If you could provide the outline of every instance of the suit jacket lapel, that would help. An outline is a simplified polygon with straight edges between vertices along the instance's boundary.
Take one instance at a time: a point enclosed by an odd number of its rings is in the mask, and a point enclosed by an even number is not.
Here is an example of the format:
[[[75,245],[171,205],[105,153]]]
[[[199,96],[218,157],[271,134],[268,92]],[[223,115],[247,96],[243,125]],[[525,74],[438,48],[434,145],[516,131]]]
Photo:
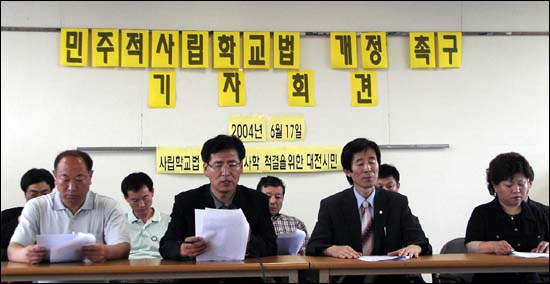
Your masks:
[[[210,192],[210,184],[206,184],[202,190],[201,199],[199,202],[199,206],[201,207],[208,208],[216,208],[215,205],[213,198]]]
[[[348,188],[350,189],[346,190],[343,202],[343,206],[341,208],[341,214],[349,230],[348,234],[350,237],[350,241],[351,247],[358,251],[362,251],[361,236],[361,220],[359,214],[359,210],[357,206],[357,200],[353,192],[353,188]]]

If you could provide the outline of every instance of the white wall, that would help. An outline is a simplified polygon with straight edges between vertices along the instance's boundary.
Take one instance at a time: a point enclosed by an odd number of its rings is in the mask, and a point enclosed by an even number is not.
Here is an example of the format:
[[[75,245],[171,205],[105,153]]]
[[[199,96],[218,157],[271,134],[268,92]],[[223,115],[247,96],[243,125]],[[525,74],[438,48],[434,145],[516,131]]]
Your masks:
[[[211,69],[196,71],[177,69],[177,109],[148,109],[147,102],[149,69],[125,69],[73,68],[59,66],[59,32],[1,32],[1,205],[2,209],[23,205],[24,199],[18,185],[21,175],[31,167],[53,168],[53,161],[57,153],[65,149],[86,146],[197,146],[215,135],[227,132],[227,121],[231,114],[304,114],[308,130],[303,143],[287,143],[302,145],[342,145],[357,137],[367,137],[381,144],[450,144],[450,148],[441,150],[385,150],[381,161],[396,164],[402,175],[402,193],[408,196],[414,213],[418,215],[436,253],[447,240],[464,234],[468,218],[474,207],[491,199],[485,187],[484,172],[490,160],[500,152],[520,151],[531,163],[537,173],[531,197],[548,205],[549,189],[549,80],[548,36],[464,36],[462,68],[454,70],[411,70],[408,66],[408,37],[388,37],[389,69],[377,72],[379,104],[377,108],[351,108],[349,71],[330,69],[328,37],[302,37],[302,69],[312,69],[315,73],[316,106],[311,108],[288,107],[286,97],[286,71],[246,71],[248,103],[245,107],[223,108],[217,107],[217,73]],[[548,2],[307,2],[92,2],[6,2],[2,1],[2,26],[31,27],[88,27],[164,29],[303,31],[500,31],[548,32]],[[108,153],[91,152],[94,163],[93,190],[116,198],[128,209],[120,191],[120,182],[129,172],[144,171],[151,175],[156,186],[155,207],[167,213],[171,212],[174,194],[208,182],[205,176],[155,174],[154,152]],[[311,233],[314,226],[320,200],[349,186],[342,172],[304,174],[279,174],[288,187],[283,212],[303,218]],[[241,184],[254,188],[261,175],[251,174],[241,176]]]

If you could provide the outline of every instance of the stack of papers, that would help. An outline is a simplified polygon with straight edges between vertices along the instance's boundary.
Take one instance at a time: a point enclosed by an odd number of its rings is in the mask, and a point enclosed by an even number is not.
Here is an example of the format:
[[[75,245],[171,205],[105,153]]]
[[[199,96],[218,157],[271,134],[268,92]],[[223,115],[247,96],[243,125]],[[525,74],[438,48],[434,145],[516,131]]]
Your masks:
[[[82,233],[65,234],[37,235],[37,245],[49,249],[49,258],[51,263],[62,262],[82,261],[81,248],[87,245],[94,244],[96,241],[95,235],[88,233]]]
[[[303,244],[305,239],[305,232],[298,229],[294,232],[286,233],[278,235],[277,237],[278,255],[297,255]]]
[[[399,261],[406,260],[410,259],[410,256],[363,256],[359,258],[359,260],[364,261],[370,262],[385,261]]]
[[[215,209],[208,208],[204,209],[195,209],[195,235],[203,238],[208,241],[208,247],[206,251],[196,257],[196,261],[227,261],[244,260],[249,233],[250,228],[245,216],[241,209]]]
[[[526,252],[522,252],[512,251],[511,255],[513,256],[527,258],[549,258],[550,254],[548,253],[538,253]]]

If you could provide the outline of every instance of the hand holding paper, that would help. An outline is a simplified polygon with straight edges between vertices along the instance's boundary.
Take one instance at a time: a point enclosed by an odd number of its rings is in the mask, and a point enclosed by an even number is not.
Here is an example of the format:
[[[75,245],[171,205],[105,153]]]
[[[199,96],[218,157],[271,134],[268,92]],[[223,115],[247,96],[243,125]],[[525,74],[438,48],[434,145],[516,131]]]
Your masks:
[[[60,262],[66,262],[83,260],[83,256],[81,252],[82,247],[88,245],[95,244],[96,240],[95,236],[93,234],[85,233],[62,234],[42,235],[37,235],[37,244],[42,247],[49,249],[50,255],[49,255],[51,263]],[[95,251],[97,249],[91,249]]]

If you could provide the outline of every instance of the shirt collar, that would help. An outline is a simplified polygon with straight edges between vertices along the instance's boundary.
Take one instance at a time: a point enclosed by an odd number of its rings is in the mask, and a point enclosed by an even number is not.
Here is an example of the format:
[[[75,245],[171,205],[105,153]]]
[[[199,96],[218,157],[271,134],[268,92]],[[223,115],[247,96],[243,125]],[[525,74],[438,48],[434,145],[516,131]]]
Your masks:
[[[357,203],[357,207],[360,208],[364,201],[367,200],[371,206],[371,208],[374,208],[374,199],[376,191],[376,189],[372,191],[368,198],[365,198],[361,195],[353,188],[353,192],[356,198]]]
[[[154,211],[153,216],[147,221],[156,222],[160,222],[161,218],[161,216],[160,211],[158,211],[153,208],[152,208]],[[133,212],[134,211],[132,211],[127,214],[127,215],[129,223],[133,223],[138,221],[141,220],[137,218]]]
[[[95,195],[92,191],[88,191],[84,203],[79,210],[92,210],[94,207],[94,203]],[[53,209],[56,210],[63,210],[67,209],[65,205],[63,203],[61,199],[61,195],[59,191],[54,191],[56,192],[52,192],[53,198]]]
[[[224,204],[220,201],[210,192],[210,194],[214,201],[215,207],[215,208],[219,209],[220,207],[225,206],[229,208],[233,207],[232,206],[233,200],[235,196],[236,190],[235,192],[231,198],[229,200],[227,204]]]

